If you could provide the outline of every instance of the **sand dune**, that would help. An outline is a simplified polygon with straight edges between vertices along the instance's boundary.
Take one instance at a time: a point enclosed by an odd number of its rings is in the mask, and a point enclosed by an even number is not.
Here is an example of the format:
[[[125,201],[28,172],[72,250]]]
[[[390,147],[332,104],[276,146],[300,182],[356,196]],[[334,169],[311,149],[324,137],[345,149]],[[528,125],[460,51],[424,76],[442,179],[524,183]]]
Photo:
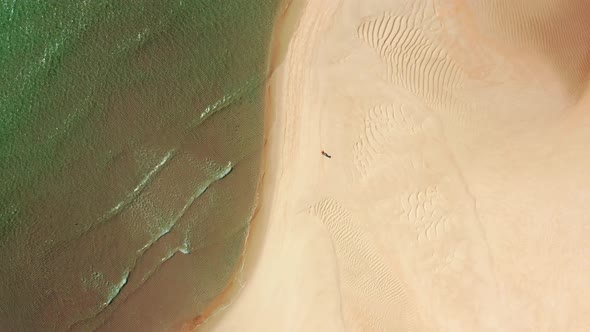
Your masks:
[[[366,0],[310,0],[297,3],[304,8],[284,56],[271,80],[271,109],[262,205],[249,241],[240,294],[201,328],[206,331],[584,331],[590,330],[590,214],[585,207],[590,186],[590,153],[585,146],[590,136],[590,102],[587,95],[589,5],[586,1]],[[322,157],[320,150],[328,152],[333,158]]]

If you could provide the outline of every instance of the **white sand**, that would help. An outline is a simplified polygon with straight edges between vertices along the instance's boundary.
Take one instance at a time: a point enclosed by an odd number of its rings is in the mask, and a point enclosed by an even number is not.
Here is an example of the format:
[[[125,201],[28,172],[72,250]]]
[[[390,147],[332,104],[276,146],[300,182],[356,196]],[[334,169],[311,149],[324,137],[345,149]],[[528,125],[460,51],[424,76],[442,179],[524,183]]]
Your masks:
[[[308,0],[285,57],[272,79],[273,114],[261,211],[257,218],[247,254],[243,289],[232,305],[213,317],[203,330],[252,332],[311,331],[590,331],[590,104],[586,91],[590,17],[582,0],[566,1],[560,4],[547,0],[507,1],[411,0]],[[332,155],[331,160],[320,155],[322,149]]]

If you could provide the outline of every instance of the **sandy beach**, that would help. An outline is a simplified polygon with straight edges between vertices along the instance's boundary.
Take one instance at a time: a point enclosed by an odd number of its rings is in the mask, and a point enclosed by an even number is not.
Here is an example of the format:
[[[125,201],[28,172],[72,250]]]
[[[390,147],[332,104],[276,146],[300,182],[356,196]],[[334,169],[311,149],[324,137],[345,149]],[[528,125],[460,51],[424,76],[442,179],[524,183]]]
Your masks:
[[[249,237],[239,295],[200,329],[204,331],[336,331],[587,331],[590,325],[590,214],[586,207],[590,185],[590,154],[586,145],[590,137],[590,102],[587,94],[589,11],[582,1],[524,1],[394,0],[295,0],[298,19],[288,39],[281,39],[284,52],[270,80],[270,109],[267,124],[266,163],[260,209]]]

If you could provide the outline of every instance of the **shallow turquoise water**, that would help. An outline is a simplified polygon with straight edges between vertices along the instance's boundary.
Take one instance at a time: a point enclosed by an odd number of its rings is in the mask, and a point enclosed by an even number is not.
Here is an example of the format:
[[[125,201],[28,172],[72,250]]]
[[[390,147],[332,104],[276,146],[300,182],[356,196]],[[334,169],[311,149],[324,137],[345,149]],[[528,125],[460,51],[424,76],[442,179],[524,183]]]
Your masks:
[[[112,330],[124,325],[126,329],[160,330],[197,314],[223,289],[237,264],[251,217],[259,175],[263,132],[263,88],[266,77],[268,47],[273,20],[280,0],[185,1],[8,1],[0,2],[0,196],[0,259],[4,267],[0,274],[0,327],[12,330]]]

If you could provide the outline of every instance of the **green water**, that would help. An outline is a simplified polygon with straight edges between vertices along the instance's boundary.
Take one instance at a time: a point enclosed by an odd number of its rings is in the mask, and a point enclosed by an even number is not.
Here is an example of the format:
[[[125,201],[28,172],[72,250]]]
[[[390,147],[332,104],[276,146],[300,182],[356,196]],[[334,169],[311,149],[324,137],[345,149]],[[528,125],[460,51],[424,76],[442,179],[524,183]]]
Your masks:
[[[242,251],[254,205],[263,143],[263,89],[267,75],[267,57],[271,31],[279,0],[76,1],[2,0],[0,7],[0,278],[0,330],[163,330],[199,314],[226,285]]]

